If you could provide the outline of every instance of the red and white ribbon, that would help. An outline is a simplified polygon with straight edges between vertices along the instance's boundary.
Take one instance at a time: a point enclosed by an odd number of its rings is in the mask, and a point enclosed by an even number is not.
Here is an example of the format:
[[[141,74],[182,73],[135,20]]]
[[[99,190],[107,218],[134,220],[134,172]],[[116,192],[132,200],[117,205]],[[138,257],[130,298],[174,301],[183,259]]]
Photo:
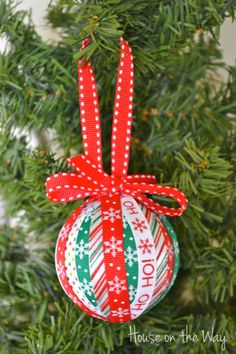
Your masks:
[[[164,215],[173,216],[181,215],[186,208],[187,202],[185,195],[175,187],[159,186],[154,175],[127,175],[128,167],[132,118],[134,73],[133,57],[128,43],[121,37],[120,44],[120,60],[117,79],[113,118],[111,156],[111,176],[104,172],[102,162],[102,146],[99,107],[95,80],[91,64],[85,60],[80,59],[78,65],[79,96],[82,134],[84,150],[85,153],[66,160],[78,173],[58,173],[47,178],[46,185],[48,199],[54,202],[67,202],[87,197],[101,200],[103,222],[103,244],[109,241],[116,234],[116,241],[120,246],[124,250],[123,238],[121,195],[129,195],[153,211]],[[111,313],[109,320],[115,322],[119,321],[119,312],[123,311],[122,321],[129,321],[131,317],[129,306],[129,296],[127,289],[115,303],[112,292],[108,294]],[[113,260],[111,254],[104,254],[107,282],[113,277],[114,273],[113,269],[117,269],[118,276],[126,282],[125,260],[123,251]],[[160,205],[145,194],[169,197],[179,204],[179,208],[174,208]],[[107,216],[111,207],[120,217],[112,222]],[[85,39],[82,46],[82,51],[89,43],[90,39]],[[112,263],[114,268],[110,270],[109,263]],[[127,283],[124,284],[124,288],[128,289]]]

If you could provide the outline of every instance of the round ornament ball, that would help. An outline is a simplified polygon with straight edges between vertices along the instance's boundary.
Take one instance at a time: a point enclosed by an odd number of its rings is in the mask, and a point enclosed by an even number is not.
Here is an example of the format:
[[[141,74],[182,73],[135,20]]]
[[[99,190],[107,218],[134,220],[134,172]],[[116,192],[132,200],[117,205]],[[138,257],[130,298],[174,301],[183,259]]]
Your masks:
[[[125,322],[135,319],[158,303],[167,293],[173,284],[179,268],[179,250],[175,232],[165,217],[156,214],[130,196],[121,196],[123,231],[122,239],[112,234],[109,241],[103,241],[101,204],[99,200],[91,201],[76,210],[66,222],[60,232],[56,247],[56,268],[58,277],[65,292],[73,302],[89,315],[110,322]],[[111,207],[106,214],[111,221],[119,217]],[[122,266],[125,271],[125,276],[121,277],[119,273]],[[128,301],[121,301],[127,296]]]

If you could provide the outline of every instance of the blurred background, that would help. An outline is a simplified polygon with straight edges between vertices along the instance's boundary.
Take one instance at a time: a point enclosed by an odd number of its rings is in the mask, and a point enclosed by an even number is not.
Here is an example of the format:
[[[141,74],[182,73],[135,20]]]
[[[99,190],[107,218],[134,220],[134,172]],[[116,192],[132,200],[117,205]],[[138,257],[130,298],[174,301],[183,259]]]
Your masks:
[[[60,37],[57,32],[48,26],[45,19],[47,7],[49,6],[52,1],[48,0],[42,0],[38,1],[30,0],[23,0],[19,6],[19,7],[23,9],[32,9],[32,18],[37,27],[38,31],[43,37],[46,40],[56,40]],[[221,28],[220,42],[220,46],[223,50],[225,62],[229,65],[234,65],[236,60],[236,46],[234,45],[235,41],[236,33],[236,22],[232,23],[231,19],[227,19],[224,24]]]
[[[60,37],[58,33],[53,29],[49,27],[46,20],[46,16],[47,8],[52,2],[52,0],[42,0],[38,1],[30,0],[22,0],[20,4],[19,3],[19,8],[26,10],[31,9],[32,13],[32,18],[37,28],[38,32],[43,38],[45,40],[53,41],[57,41]],[[234,45],[235,41],[236,33],[236,22],[232,23],[231,19],[226,19],[221,29],[220,39],[219,44],[223,52],[225,62],[229,65],[234,65],[236,60],[236,46]],[[3,47],[5,42],[0,40],[0,46]],[[222,71],[222,75],[224,78],[225,73]]]

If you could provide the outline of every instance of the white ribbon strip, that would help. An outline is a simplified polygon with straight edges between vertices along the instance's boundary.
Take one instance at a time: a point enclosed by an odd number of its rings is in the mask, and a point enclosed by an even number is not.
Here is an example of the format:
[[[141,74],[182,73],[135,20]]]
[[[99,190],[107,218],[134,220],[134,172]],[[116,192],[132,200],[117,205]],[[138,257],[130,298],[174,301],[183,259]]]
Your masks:
[[[138,286],[136,295],[134,300],[131,306],[131,318],[134,319],[141,315],[148,306],[151,301],[154,290],[156,278],[156,252],[153,237],[148,223],[143,213],[134,198],[124,195],[121,199],[122,208],[122,212],[125,216],[131,228],[136,243],[138,259]]]

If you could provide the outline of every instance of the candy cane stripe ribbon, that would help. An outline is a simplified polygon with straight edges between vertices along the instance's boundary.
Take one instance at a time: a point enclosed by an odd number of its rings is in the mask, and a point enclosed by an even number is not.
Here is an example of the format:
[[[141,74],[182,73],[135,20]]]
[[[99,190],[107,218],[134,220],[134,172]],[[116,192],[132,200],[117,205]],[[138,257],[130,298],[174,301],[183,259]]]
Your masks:
[[[113,299],[114,294],[108,290],[110,310],[109,321],[120,322],[120,315],[122,311],[122,321],[129,321],[131,317],[129,306],[129,298],[125,267],[121,200],[121,195],[131,196],[151,210],[157,213],[170,216],[180,216],[186,208],[187,200],[184,194],[179,190],[173,187],[159,185],[154,175],[127,175],[129,158],[130,142],[132,119],[134,72],[133,57],[128,43],[121,37],[120,44],[120,60],[119,64],[113,117],[111,151],[111,176],[104,172],[102,162],[102,144],[99,109],[95,78],[91,64],[82,58],[78,63],[78,82],[82,136],[84,149],[84,154],[67,159],[68,163],[77,173],[59,173],[48,177],[46,184],[47,198],[54,202],[68,202],[88,197],[100,200],[102,209],[103,243],[105,244],[115,237],[122,250],[117,257],[104,253],[107,284],[114,278],[114,268],[119,279],[124,279],[123,286],[125,290],[119,299]],[[145,194],[168,197],[179,204],[178,209],[161,205]],[[121,217],[113,223],[105,217],[111,208]],[[89,44],[90,39],[86,38],[82,45],[81,51]],[[109,263],[113,265],[111,270]]]

